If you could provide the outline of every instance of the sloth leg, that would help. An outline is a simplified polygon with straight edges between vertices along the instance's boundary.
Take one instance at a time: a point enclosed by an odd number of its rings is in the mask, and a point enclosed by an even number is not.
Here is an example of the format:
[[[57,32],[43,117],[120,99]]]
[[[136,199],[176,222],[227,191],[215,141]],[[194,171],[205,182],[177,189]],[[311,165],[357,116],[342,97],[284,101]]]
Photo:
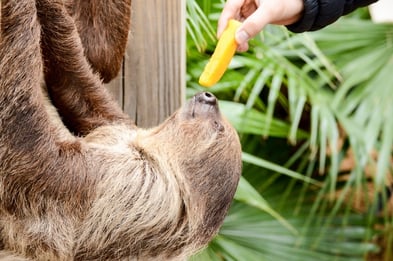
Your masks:
[[[82,144],[75,138],[64,141],[58,126],[53,125],[46,111],[41,90],[42,68],[42,61],[40,39],[40,26],[37,19],[36,0],[17,1],[13,0],[2,0],[1,5],[0,75],[0,205],[1,213],[13,214],[16,220],[19,215],[25,218],[33,213],[45,213],[46,201],[50,198],[55,202],[69,201],[73,204],[72,208],[79,205],[88,200],[88,189],[85,184],[88,180],[86,168],[82,153]],[[39,206],[44,209],[35,210]]]
[[[21,1],[8,1],[2,0],[1,9],[0,68],[0,147],[1,153],[8,145],[21,146],[28,146],[35,142],[34,139],[29,139],[29,137],[35,136],[44,138],[45,134],[41,132],[46,129],[48,124],[43,105],[39,100],[41,97],[40,85],[42,73],[42,62],[40,46],[40,27],[36,15],[35,1],[31,0]]]
[[[59,128],[52,122],[44,104],[41,88],[43,69],[40,38],[41,30],[37,17],[36,0],[1,0],[0,69],[0,221],[1,240],[0,247],[28,255],[33,257],[43,253],[53,252],[53,256],[59,256],[61,251],[69,252],[73,245],[72,238],[73,234],[72,225],[82,214],[89,205],[95,192],[94,187],[97,177],[88,173],[83,143],[79,139],[72,137],[65,141]]]
[[[83,52],[83,46],[75,25],[74,19],[68,14],[62,0],[36,0],[37,5],[38,15],[42,29],[42,48],[45,64],[45,79],[48,91],[53,103],[57,108],[66,126],[72,131],[78,135],[86,135],[97,127],[117,123],[131,123],[130,119],[121,109],[106,90],[98,76],[94,74]]]
[[[94,71],[99,73],[102,80],[106,83],[113,79],[118,73],[120,69],[125,51],[130,27],[131,9],[131,0],[94,1],[78,0],[72,0],[68,9],[75,21],[77,29],[80,35],[85,54]]]

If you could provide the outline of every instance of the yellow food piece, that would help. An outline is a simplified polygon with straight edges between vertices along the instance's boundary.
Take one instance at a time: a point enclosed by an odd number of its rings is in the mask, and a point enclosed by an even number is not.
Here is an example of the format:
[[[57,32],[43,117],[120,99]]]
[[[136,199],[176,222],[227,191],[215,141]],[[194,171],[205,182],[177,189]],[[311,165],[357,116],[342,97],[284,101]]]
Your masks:
[[[202,74],[199,79],[199,84],[206,87],[210,87],[219,81],[223,75],[231,61],[231,60],[235,53],[237,48],[237,44],[235,40],[235,34],[237,30],[240,26],[241,22],[231,19],[228,23],[226,28],[220,37],[214,52],[209,61],[206,65]]]

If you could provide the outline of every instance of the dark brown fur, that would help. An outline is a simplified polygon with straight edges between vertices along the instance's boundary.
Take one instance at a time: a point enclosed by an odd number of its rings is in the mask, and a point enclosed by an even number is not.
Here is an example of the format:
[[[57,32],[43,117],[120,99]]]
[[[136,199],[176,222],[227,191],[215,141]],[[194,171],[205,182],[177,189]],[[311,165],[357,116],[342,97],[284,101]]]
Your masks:
[[[106,89],[102,88],[100,76],[108,81],[116,75],[121,65],[129,29],[130,11],[130,0],[124,1],[95,1],[75,0],[68,3],[74,17],[68,16],[61,0],[49,5],[42,5],[40,1],[37,1],[38,16],[42,24],[42,46],[45,57],[45,79],[49,94],[53,103],[61,113],[63,121],[69,129],[78,135],[84,135],[92,129],[110,122],[127,120],[128,118],[115,103],[110,96]],[[99,74],[93,74],[95,69]],[[110,2],[113,6],[107,6]],[[118,27],[124,27],[123,31]],[[111,38],[119,39],[118,41]],[[120,12],[124,9],[124,13]]]
[[[93,68],[95,72],[98,72],[105,83],[110,81],[117,75],[120,68],[127,43],[130,26],[131,8],[131,0],[92,1],[80,0],[66,0],[72,2],[68,5],[68,9],[74,20],[85,50],[85,54]]]
[[[0,245],[0,260],[114,260],[175,259],[188,256],[208,243],[221,225],[234,194],[241,170],[241,150],[236,132],[220,114],[215,97],[208,93],[198,94],[162,124],[149,130],[140,129],[117,107],[90,66],[103,76],[114,60],[101,68],[101,58],[84,51],[82,43],[89,49],[93,43],[80,40],[75,9],[70,13],[69,4],[58,0],[1,0],[0,85]],[[81,137],[71,135],[64,126],[53,120],[45,104],[41,86],[44,74],[47,87],[60,114],[69,128]]]

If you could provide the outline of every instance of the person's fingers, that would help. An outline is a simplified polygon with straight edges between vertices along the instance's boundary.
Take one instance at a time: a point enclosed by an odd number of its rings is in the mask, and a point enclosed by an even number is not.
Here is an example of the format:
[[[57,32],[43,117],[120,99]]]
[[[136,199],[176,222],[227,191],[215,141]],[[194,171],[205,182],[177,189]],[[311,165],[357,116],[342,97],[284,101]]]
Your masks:
[[[250,39],[250,35],[243,29],[238,28],[240,29],[235,33],[235,39],[238,45],[237,51],[247,51],[248,47],[248,40]]]
[[[239,46],[244,46],[244,43],[247,43],[249,39],[253,38],[255,36],[268,24],[269,20],[269,18],[261,7],[260,7],[251,15],[246,19],[245,19],[243,23],[237,31],[236,34],[235,38]]]
[[[240,10],[243,4],[244,4],[244,0],[228,0],[225,5],[218,21],[217,36],[219,38],[226,27],[228,22],[230,19],[234,19],[239,20],[240,16]]]
[[[287,25],[296,22],[301,16],[304,6],[304,0],[264,0],[260,1],[254,0],[228,0],[226,3],[218,21],[217,36],[220,37],[230,19],[235,19],[243,22],[239,29],[237,31],[235,37],[238,46],[237,51],[246,51],[248,48],[248,41],[262,31],[265,26],[270,23]]]

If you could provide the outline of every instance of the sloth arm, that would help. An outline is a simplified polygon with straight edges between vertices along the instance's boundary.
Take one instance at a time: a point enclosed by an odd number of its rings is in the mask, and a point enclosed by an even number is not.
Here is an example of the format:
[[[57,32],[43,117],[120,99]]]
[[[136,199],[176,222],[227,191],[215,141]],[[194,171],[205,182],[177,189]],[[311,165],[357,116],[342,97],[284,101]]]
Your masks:
[[[55,202],[69,201],[70,211],[77,211],[82,208],[89,199],[90,192],[87,183],[95,184],[87,174],[86,165],[82,154],[83,146],[78,139],[74,138],[66,142],[61,135],[61,131],[52,123],[43,103],[44,98],[41,91],[42,63],[40,40],[40,26],[36,16],[37,11],[35,0],[16,1],[12,0],[2,0],[1,5],[0,78],[0,185],[1,209],[13,213],[15,217],[27,215],[22,213],[45,213],[47,207],[44,203],[50,198]]]
[[[127,43],[130,26],[131,10],[131,0],[94,1],[78,0],[73,0],[68,7],[69,12],[74,20],[83,45],[85,54],[94,71],[99,73],[102,80],[106,83],[113,79],[118,73],[121,66]]]
[[[103,85],[97,74],[93,72],[83,52],[83,46],[73,19],[67,12],[62,2],[58,0],[51,1],[47,0],[36,0],[38,15],[42,29],[42,38],[41,46],[44,59],[45,75],[45,80],[50,98],[61,116],[65,125],[75,134],[83,136],[88,134],[97,127],[118,123],[123,123],[132,124],[127,115],[123,112]]]

